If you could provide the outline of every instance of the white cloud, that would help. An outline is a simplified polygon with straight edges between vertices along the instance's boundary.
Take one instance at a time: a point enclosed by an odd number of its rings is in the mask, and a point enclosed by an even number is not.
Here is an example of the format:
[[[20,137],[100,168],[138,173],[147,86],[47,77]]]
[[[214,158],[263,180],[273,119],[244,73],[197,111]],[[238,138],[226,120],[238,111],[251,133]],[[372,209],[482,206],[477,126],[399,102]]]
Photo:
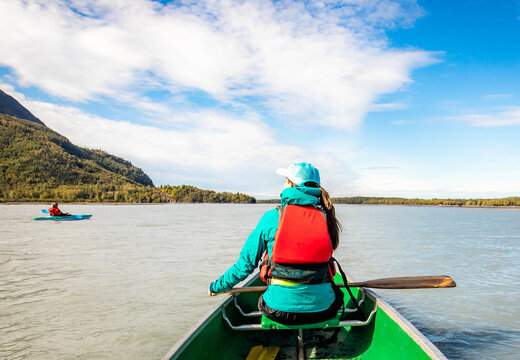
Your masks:
[[[92,148],[100,148],[108,152],[131,159],[135,162],[153,167],[158,166],[191,170],[191,178],[197,173],[213,173],[217,177],[226,177],[226,172],[243,168],[244,172],[251,168],[251,164],[258,166],[263,170],[274,163],[289,162],[289,158],[304,156],[304,152],[300,148],[275,143],[272,131],[254,119],[237,119],[230,115],[212,112],[195,113],[178,115],[184,117],[178,122],[194,126],[177,130],[164,130],[159,128],[115,121],[87,114],[76,108],[60,106],[44,102],[30,101],[27,103],[35,115],[43,119],[47,126],[65,135],[74,143]]]
[[[400,26],[409,26],[423,13],[414,1],[360,1],[328,2],[312,1],[305,4],[289,1],[276,2],[254,1],[241,2],[227,1],[176,2],[165,5],[146,0],[123,2],[101,0],[79,1],[29,1],[5,0],[0,3],[0,64],[11,67],[22,85],[34,85],[51,94],[74,101],[86,101],[103,96],[126,102],[152,89],[168,89],[173,95],[194,90],[203,92],[224,103],[241,103],[244,96],[254,96],[257,101],[276,113],[333,127],[355,129],[380,95],[393,92],[410,82],[410,71],[434,61],[431,53],[410,49],[400,50],[388,48],[383,30]]]
[[[410,106],[406,104],[400,103],[378,103],[376,104],[372,104],[370,108],[371,113],[372,112],[379,112],[388,111],[399,110],[408,109]]]
[[[259,121],[258,116],[253,113],[241,118],[229,113],[212,111],[190,112],[178,113],[170,123],[176,125],[177,129],[163,129],[151,126],[138,125],[123,121],[116,121],[88,114],[77,108],[28,99],[7,83],[0,83],[0,87],[38,117],[50,128],[65,136],[76,145],[103,150],[131,161],[150,175],[155,184],[189,184],[219,190],[240,191],[272,198],[279,194],[284,180],[274,173],[275,168],[284,167],[296,161],[309,161],[320,169],[324,185],[332,193],[339,193],[347,181],[355,177],[346,162],[333,153],[311,146],[302,147],[284,144],[277,141],[275,132]]]
[[[451,174],[447,176],[441,174],[434,176],[426,176],[401,169],[393,169],[389,171],[366,172],[352,182],[349,195],[417,198],[486,198],[518,196],[518,184],[520,180],[520,171],[508,171],[502,172],[490,171],[488,176],[480,174],[476,176],[472,174]]]
[[[450,119],[466,122],[472,126],[483,127],[488,127],[509,126],[520,125],[520,107],[511,107],[504,111],[500,111],[494,114],[481,114],[475,113],[465,114],[460,116],[454,117],[450,117]]]
[[[149,124],[168,124],[168,129],[116,121],[88,114],[71,105],[67,107],[15,97],[46,124],[79,145],[102,149],[128,159],[148,172],[156,183],[186,183],[218,189],[277,195],[281,184],[272,170],[298,160],[310,161],[320,169],[324,185],[332,195],[343,195],[353,187],[349,183],[360,176],[350,170],[348,157],[359,152],[355,145],[336,139],[323,146],[323,140],[301,129],[320,129],[315,124],[351,130],[357,129],[367,112],[399,109],[406,106],[398,103],[380,104],[382,95],[394,92],[412,82],[410,75],[413,69],[435,62],[435,54],[415,49],[393,49],[387,41],[385,30],[411,26],[424,13],[414,0],[275,1],[235,1],[219,0],[170,2],[167,6],[155,1],[71,0],[67,1],[3,0],[0,4],[0,66],[11,67],[18,86],[35,86],[49,94],[74,102],[124,103],[161,119],[140,119]],[[282,120],[297,125],[295,139],[289,145],[281,143],[275,129]],[[193,95],[199,93],[220,103],[202,110]],[[151,94],[158,89],[168,100],[161,102]],[[273,130],[257,115],[265,111]],[[241,115],[231,113],[239,108]]]

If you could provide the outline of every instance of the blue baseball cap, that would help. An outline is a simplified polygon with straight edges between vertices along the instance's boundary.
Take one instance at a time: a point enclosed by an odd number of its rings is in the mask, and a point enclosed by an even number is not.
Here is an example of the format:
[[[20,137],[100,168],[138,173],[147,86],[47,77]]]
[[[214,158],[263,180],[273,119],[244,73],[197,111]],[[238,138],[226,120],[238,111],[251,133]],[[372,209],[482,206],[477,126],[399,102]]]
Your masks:
[[[294,183],[298,186],[300,186],[308,182],[312,182],[320,184],[320,178],[319,171],[309,163],[303,162],[298,162],[291,165],[287,168],[281,168],[276,170],[277,174],[284,176]]]

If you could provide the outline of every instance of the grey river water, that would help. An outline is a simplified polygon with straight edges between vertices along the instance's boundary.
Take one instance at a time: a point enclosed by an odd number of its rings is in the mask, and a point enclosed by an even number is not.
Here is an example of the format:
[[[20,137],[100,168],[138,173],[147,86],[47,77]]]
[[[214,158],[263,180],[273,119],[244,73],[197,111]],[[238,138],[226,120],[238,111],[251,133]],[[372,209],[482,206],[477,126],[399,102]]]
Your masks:
[[[62,204],[62,210],[77,214],[93,214],[92,220],[69,222],[31,221],[31,217],[40,216],[43,205],[0,205],[0,359],[159,359],[204,315],[223,301],[225,297],[207,297],[207,286],[235,261],[245,239],[264,211],[272,208],[272,204],[252,205],[74,205]],[[337,212],[344,229],[336,257],[345,269],[358,280],[398,276],[425,275],[451,275],[459,285],[452,289],[396,290],[377,291],[431,340],[450,359],[520,359],[520,211],[457,208],[338,205]]]

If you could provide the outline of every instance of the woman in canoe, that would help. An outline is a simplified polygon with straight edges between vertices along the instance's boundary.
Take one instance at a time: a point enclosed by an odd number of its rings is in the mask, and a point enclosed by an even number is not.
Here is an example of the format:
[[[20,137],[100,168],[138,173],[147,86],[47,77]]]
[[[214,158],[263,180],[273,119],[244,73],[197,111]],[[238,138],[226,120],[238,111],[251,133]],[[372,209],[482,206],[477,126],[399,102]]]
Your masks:
[[[293,164],[286,169],[278,169],[277,173],[286,177],[285,185],[281,195],[281,205],[265,213],[243,246],[238,261],[218,279],[210,284],[209,295],[229,290],[252,273],[261,260],[260,276],[269,286],[265,292],[259,299],[258,306],[261,312],[270,319],[286,325],[294,325],[319,322],[333,318],[343,303],[343,294],[332,281],[334,270],[332,262],[332,251],[338,247],[341,226],[335,216],[335,211],[328,194],[320,185],[319,171],[309,163],[302,162]]]
[[[48,209],[50,216],[69,216],[72,214],[67,213],[63,213],[58,207],[58,203],[54,202],[52,205],[52,207]]]

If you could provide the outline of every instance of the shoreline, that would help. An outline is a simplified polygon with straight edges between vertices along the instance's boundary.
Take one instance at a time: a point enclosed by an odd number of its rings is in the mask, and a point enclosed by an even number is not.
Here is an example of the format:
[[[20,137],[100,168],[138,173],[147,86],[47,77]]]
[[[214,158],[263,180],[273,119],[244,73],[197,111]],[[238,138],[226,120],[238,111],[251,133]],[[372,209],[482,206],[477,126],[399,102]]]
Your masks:
[[[62,205],[93,205],[97,204],[102,205],[165,205],[171,203],[136,203],[114,202],[58,202],[58,204]],[[48,206],[44,204],[49,204],[50,207],[53,202],[0,202],[0,205],[39,205]]]
[[[391,206],[418,207],[432,207],[455,208],[484,209],[490,209],[520,211],[520,206],[496,206],[484,205],[480,206],[472,205],[432,205],[410,204],[345,204],[339,203],[334,206],[342,205],[365,206]],[[214,203],[192,202],[164,203],[136,203],[114,202],[59,202],[59,204],[66,205],[140,205],[168,205],[191,204],[213,204],[236,205],[238,204],[243,205],[254,205],[273,204],[277,204],[280,202],[265,202],[261,201],[256,203]],[[0,202],[0,206],[3,205],[38,205],[51,204],[44,202]]]

